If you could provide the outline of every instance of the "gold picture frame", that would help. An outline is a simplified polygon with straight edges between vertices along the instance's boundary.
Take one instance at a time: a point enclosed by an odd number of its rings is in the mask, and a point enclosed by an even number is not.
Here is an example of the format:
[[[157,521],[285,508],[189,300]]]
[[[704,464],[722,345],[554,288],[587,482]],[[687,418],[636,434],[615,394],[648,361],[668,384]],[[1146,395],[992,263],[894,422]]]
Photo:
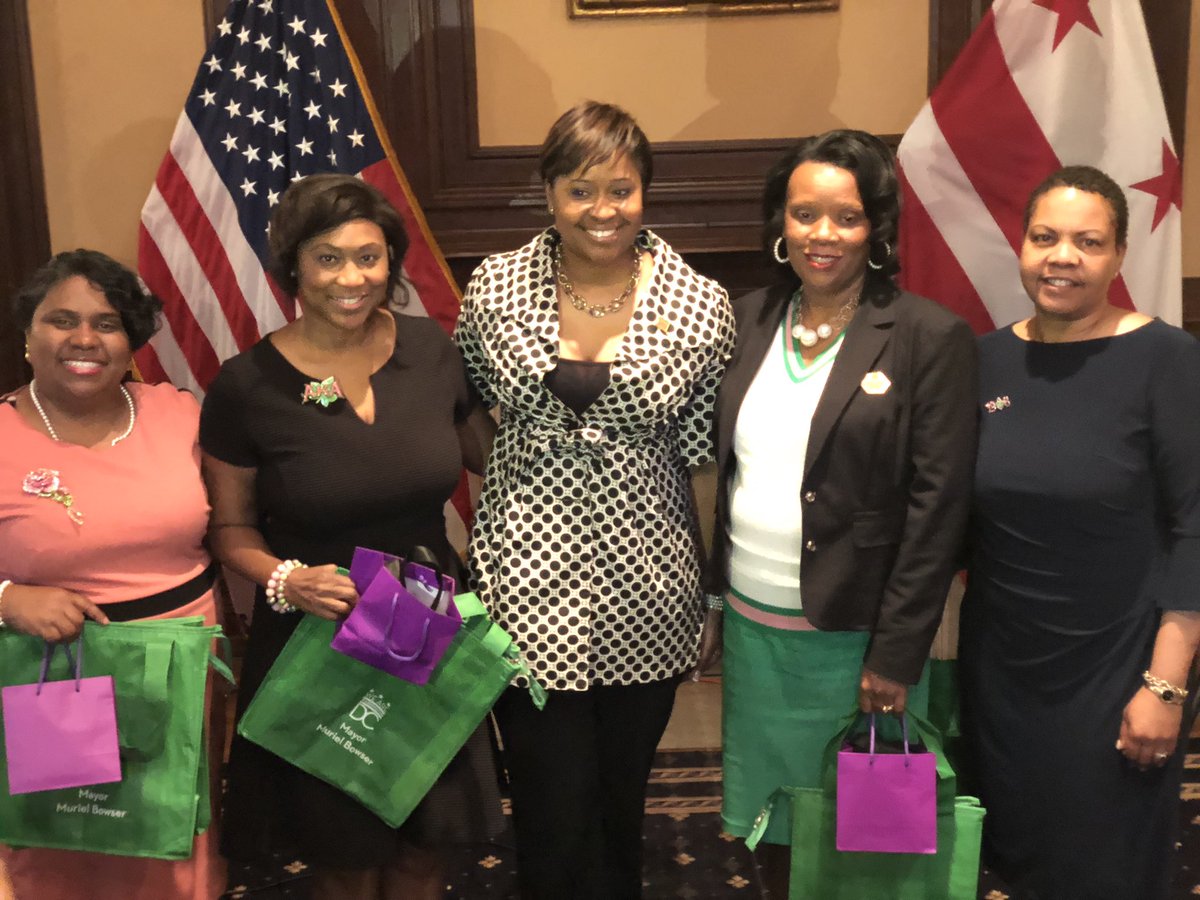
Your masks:
[[[656,16],[682,14],[711,16],[764,13],[832,11],[840,8],[840,0],[568,0],[568,10],[571,18],[583,18],[621,16]]]

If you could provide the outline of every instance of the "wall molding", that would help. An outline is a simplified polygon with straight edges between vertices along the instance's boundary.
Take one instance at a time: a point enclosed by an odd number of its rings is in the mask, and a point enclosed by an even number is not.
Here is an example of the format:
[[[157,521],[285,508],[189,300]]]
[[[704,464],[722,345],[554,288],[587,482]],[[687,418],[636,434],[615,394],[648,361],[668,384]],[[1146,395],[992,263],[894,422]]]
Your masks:
[[[407,174],[432,229],[447,257],[482,255],[515,246],[547,223],[542,192],[536,177],[536,146],[480,147],[472,0],[419,0],[403,5],[380,0],[336,0]],[[792,140],[658,142],[655,146],[655,180],[647,196],[647,222],[681,251],[700,253],[749,251],[759,247],[761,184],[766,171]],[[1143,0],[1162,82],[1169,87],[1167,101],[1178,148],[1183,142],[1190,0],[1167,4]],[[930,83],[934,83],[949,66],[990,4],[990,0],[930,0]],[[392,36],[382,45],[379,34]]]

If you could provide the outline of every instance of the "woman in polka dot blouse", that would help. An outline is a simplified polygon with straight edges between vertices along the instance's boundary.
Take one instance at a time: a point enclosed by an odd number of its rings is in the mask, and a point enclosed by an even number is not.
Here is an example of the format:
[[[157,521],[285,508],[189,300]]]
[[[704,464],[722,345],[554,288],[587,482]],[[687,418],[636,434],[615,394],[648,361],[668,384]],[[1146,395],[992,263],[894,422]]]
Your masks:
[[[617,107],[588,101],[568,110],[552,127],[541,150],[540,171],[554,224],[520,249],[484,260],[468,286],[456,335],[472,379],[487,404],[500,407],[500,424],[486,473],[470,550],[473,583],[495,619],[519,641],[533,672],[551,691],[544,712],[536,712],[522,690],[509,690],[495,707],[511,781],[521,894],[528,898],[629,898],[641,894],[641,829],[645,788],[655,747],[666,725],[680,677],[696,663],[702,613],[699,536],[688,468],[710,460],[712,403],[735,335],[726,291],[690,269],[666,243],[642,226],[642,201],[652,173],[650,145],[632,117]]]
[[[804,140],[788,151],[768,176],[764,195],[765,246],[779,267],[780,284],[740,297],[735,306],[739,339],[717,400],[717,520],[705,588],[725,596],[724,612],[712,611],[705,646],[724,626],[723,821],[728,832],[745,837],[768,795],[779,785],[819,787],[823,749],[848,711],[925,713],[928,696],[925,662],[941,613],[965,527],[975,446],[977,362],[974,337],[965,322],[942,307],[894,286],[899,202],[891,150],[876,137],[859,131],[838,130]],[[775,817],[761,848],[772,896],[787,896],[787,817]]]

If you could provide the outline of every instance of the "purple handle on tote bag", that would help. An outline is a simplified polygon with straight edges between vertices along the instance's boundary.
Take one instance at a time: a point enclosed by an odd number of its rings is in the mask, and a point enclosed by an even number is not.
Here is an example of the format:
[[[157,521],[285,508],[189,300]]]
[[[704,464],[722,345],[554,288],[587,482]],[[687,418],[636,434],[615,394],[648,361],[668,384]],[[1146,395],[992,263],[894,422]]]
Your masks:
[[[837,753],[837,800],[836,845],[838,851],[890,853],[931,854],[937,853],[936,755],[930,752],[911,752],[908,738],[907,719],[901,714],[904,753],[875,753],[875,717],[870,714],[869,752],[863,753],[847,747]]]
[[[416,649],[409,653],[404,653],[395,648],[396,635],[402,630],[396,627],[396,617],[400,602],[399,594],[394,594],[392,606],[392,620],[387,633],[387,645],[386,649],[389,657],[399,663],[415,662],[424,650],[428,640],[430,628],[430,622],[428,618],[422,618],[420,638],[416,643]]]
[[[357,573],[352,562],[351,578],[364,578],[374,569],[368,585],[360,590],[360,598],[355,607],[338,628],[331,644],[334,650],[394,676],[419,685],[426,684],[462,624],[461,616],[447,593],[445,612],[437,612],[422,604],[388,568],[387,563],[399,559],[374,551],[364,551],[356,550],[354,562],[359,563]],[[403,576],[435,589],[453,591],[453,581],[426,567],[408,563],[401,568]]]
[[[69,646],[62,645],[74,675],[73,680],[47,681],[51,662],[58,645],[46,642],[38,683],[5,687],[0,692],[3,714],[9,795],[118,782],[122,779],[115,708],[114,684],[111,676],[83,678],[82,673],[83,644],[82,636],[76,644],[76,653],[73,658]]]

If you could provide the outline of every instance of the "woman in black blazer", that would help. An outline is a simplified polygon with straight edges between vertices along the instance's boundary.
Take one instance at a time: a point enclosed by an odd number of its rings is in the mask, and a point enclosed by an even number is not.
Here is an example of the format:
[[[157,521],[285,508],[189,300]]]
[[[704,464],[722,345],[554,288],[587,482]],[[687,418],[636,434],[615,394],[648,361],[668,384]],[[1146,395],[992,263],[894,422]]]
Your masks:
[[[899,203],[891,150],[864,132],[840,130],[803,140],[768,175],[764,197],[765,243],[785,276],[782,283],[735,300],[737,345],[718,396],[716,414],[718,484],[714,546],[706,575],[710,602],[702,664],[724,649],[724,826],[730,833],[745,837],[768,794],[778,785],[819,786],[821,750],[854,702],[865,712],[900,713],[908,706],[923,714],[927,701],[924,664],[940,618],[965,526],[976,437],[975,391],[977,367],[974,337],[965,322],[931,301],[900,291],[894,284]],[[787,852],[787,817],[779,817],[765,836],[764,864],[779,896],[786,896]]]

